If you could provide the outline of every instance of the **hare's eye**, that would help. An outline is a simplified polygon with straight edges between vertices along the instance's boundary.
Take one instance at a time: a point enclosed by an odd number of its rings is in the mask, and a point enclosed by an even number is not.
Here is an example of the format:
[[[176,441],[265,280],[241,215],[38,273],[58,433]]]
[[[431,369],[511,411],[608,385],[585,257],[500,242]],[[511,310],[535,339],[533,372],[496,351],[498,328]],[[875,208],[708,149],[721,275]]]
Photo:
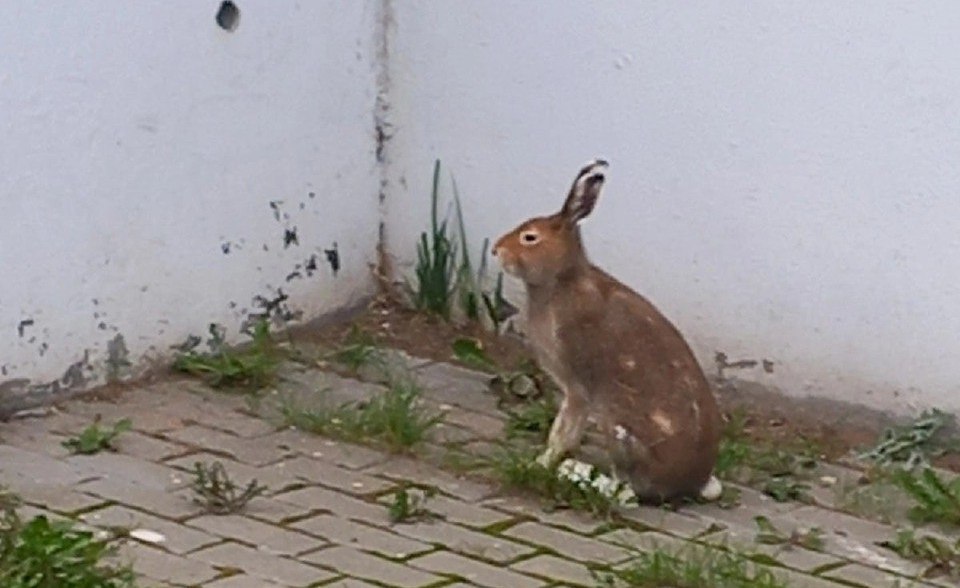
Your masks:
[[[530,231],[521,234],[521,241],[525,244],[533,244],[537,242],[540,238],[538,233]]]

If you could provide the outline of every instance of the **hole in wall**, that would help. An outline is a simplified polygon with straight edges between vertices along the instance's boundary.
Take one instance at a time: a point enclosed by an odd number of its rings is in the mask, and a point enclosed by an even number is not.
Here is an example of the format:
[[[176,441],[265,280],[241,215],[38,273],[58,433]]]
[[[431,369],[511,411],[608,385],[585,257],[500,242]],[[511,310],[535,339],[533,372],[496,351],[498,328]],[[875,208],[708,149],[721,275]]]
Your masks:
[[[240,11],[236,4],[230,0],[224,0],[220,5],[216,15],[216,21],[220,28],[232,33],[238,27],[240,18]]]

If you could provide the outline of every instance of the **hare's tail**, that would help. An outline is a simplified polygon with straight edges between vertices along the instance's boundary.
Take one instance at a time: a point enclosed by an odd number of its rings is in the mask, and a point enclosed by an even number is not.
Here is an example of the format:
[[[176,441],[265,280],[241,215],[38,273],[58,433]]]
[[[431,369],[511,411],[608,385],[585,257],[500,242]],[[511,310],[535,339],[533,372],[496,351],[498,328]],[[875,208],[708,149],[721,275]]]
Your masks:
[[[723,485],[715,475],[711,475],[709,479],[700,490],[699,494],[702,499],[708,501],[714,501],[719,499],[723,492]]]

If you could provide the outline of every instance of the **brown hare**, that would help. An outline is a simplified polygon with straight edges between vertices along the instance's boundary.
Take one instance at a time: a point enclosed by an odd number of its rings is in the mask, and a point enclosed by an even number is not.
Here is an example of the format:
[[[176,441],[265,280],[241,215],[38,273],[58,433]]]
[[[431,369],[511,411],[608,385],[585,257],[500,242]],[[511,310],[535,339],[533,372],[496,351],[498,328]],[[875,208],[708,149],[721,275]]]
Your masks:
[[[558,415],[551,426],[547,448],[537,461],[548,467],[579,445],[588,419],[596,423],[618,478],[629,483],[639,499],[654,502],[698,495],[711,501],[721,495],[721,484],[712,474],[719,446],[721,420],[715,398],[693,353],[677,329],[645,298],[589,262],[583,246],[578,223],[593,211],[605,179],[606,161],[596,160],[581,168],[561,210],[553,215],[529,219],[497,240],[493,252],[506,272],[521,279],[527,289],[527,334],[540,366],[557,382],[564,395]]]

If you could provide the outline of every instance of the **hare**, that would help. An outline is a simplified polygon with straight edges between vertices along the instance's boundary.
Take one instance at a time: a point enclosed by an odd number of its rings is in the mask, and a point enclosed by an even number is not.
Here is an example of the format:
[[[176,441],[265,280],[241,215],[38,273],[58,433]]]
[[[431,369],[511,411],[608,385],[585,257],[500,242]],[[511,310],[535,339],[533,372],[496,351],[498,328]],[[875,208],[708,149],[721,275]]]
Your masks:
[[[498,258],[505,272],[522,280],[527,292],[528,337],[540,365],[556,382],[565,396],[549,433],[547,448],[537,461],[548,468],[556,464],[562,456],[579,445],[588,419],[596,423],[617,478],[627,482],[640,500],[658,502],[699,495],[708,501],[719,497],[723,488],[712,472],[717,457],[721,425],[719,409],[702,370],[681,334],[648,300],[589,262],[583,246],[578,223],[592,212],[605,180],[606,161],[594,160],[579,171],[561,210],[553,215],[529,219],[498,239],[491,253]]]

